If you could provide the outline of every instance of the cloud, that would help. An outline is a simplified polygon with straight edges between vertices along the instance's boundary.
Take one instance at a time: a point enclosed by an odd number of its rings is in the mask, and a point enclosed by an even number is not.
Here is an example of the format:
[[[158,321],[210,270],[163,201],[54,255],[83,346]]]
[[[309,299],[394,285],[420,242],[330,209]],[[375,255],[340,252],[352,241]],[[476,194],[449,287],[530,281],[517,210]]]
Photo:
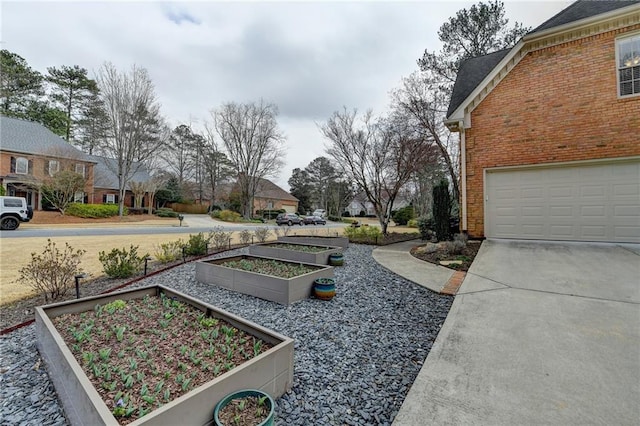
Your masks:
[[[164,16],[172,22],[178,25],[185,23],[197,25],[201,25],[201,20],[200,20],[188,12],[182,7],[178,9],[178,5],[174,4],[169,4],[163,3],[162,6],[164,10]]]
[[[293,167],[305,167],[316,157],[324,153],[324,141],[314,123],[326,121],[333,112],[344,107],[384,113],[389,103],[388,93],[417,67],[416,61],[426,49],[439,50],[437,28],[460,9],[469,7],[473,2],[413,1],[398,2],[380,1],[336,2],[332,1],[264,2],[195,1],[191,2],[45,2],[26,0],[2,3],[2,47],[23,56],[34,69],[46,73],[46,67],[77,64],[93,74],[106,60],[127,71],[133,64],[148,69],[162,107],[162,112],[172,126],[188,122],[200,129],[212,110],[225,102],[252,102],[261,99],[278,105],[281,128],[288,136],[287,164],[277,182],[285,185]],[[562,9],[566,2],[514,2],[506,1],[507,18],[535,27]]]

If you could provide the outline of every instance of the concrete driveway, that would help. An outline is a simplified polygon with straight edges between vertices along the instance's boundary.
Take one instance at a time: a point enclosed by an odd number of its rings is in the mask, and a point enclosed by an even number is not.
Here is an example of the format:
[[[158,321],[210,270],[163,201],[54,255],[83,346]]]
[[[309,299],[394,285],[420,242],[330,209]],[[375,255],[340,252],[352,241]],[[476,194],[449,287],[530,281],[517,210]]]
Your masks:
[[[636,425],[640,423],[640,245],[557,243],[488,240],[484,243],[455,300],[449,315],[420,373],[393,425],[452,424],[482,424],[501,425],[532,424],[581,425],[585,424]]]

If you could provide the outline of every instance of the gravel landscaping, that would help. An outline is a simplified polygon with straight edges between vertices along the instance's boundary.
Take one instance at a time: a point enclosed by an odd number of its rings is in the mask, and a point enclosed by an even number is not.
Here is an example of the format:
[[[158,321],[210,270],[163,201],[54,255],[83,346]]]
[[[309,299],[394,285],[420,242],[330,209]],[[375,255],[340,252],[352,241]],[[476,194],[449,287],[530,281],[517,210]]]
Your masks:
[[[276,425],[328,425],[391,424],[422,365],[449,311],[453,298],[435,294],[392,273],[377,264],[371,257],[372,246],[353,245],[345,251],[345,266],[335,268],[337,295],[331,302],[311,298],[284,306],[195,281],[195,263],[191,262],[133,284],[131,288],[155,284],[163,284],[241,316],[275,331],[295,339],[295,370],[292,390],[276,401]],[[26,424],[67,425],[52,385],[36,350],[34,325],[3,335],[0,345],[0,424]],[[246,248],[231,253],[246,254]]]

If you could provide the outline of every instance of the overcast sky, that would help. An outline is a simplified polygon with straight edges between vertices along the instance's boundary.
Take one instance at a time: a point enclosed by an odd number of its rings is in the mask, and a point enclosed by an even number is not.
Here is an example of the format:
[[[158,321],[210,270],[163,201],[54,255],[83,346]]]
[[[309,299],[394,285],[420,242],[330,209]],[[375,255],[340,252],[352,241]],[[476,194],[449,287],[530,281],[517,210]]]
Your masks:
[[[458,11],[475,3],[458,1],[366,2],[308,1],[286,2],[233,2],[229,1],[163,2],[18,1],[12,2],[1,0],[1,47],[23,57],[35,69],[44,74],[49,66],[78,65],[87,69],[92,78],[105,60],[127,71],[134,63],[149,70],[164,114],[171,127],[186,122],[198,130],[210,117],[210,110],[226,102],[253,102],[262,98],[279,106],[279,125],[287,137],[287,164],[273,180],[286,189],[293,168],[304,168],[316,157],[324,155],[325,142],[316,126],[344,106],[361,110],[373,109],[376,114],[385,113],[389,102],[388,93],[417,68],[416,62],[425,49],[438,50],[440,46],[437,35],[439,27]],[[568,1],[505,1],[505,8],[511,23],[518,21],[527,26],[536,27],[572,2]]]

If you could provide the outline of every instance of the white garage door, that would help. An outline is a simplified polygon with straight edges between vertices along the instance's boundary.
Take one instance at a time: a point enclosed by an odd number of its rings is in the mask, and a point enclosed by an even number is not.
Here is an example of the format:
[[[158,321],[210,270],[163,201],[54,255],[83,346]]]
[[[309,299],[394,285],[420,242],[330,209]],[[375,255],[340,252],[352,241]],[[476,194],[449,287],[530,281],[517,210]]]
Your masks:
[[[486,237],[501,238],[534,239],[577,241],[628,242],[640,243],[640,160],[602,164],[523,169],[487,170],[485,178],[485,233]]]

